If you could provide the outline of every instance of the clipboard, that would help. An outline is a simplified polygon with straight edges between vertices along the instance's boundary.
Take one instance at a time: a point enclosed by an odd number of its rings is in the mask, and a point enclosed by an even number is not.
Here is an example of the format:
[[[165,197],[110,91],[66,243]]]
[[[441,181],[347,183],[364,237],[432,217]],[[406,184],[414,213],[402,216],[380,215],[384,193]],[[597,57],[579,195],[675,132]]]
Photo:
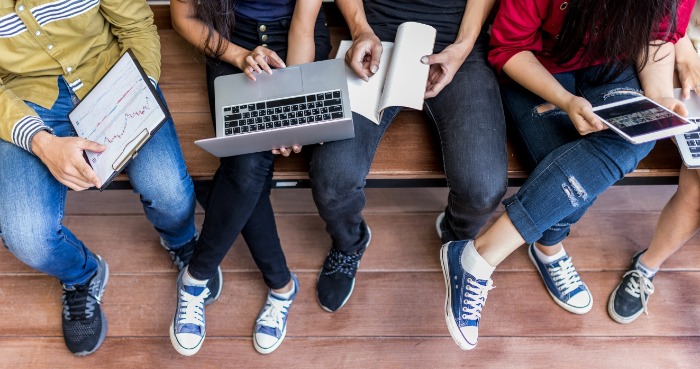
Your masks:
[[[85,159],[102,181],[101,191],[136,157],[139,151],[171,116],[165,104],[131,50],[127,49],[121,57],[87,94],[69,113],[68,117],[78,136],[104,145],[108,148],[102,153],[84,152]]]

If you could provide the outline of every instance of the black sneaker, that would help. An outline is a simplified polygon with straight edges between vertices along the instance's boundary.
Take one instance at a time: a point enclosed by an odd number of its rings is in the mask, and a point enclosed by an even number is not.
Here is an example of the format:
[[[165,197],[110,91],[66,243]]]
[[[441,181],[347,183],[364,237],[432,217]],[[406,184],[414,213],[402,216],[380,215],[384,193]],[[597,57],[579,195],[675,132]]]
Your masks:
[[[368,226],[364,224],[368,237],[367,242],[364,247],[353,254],[349,255],[342,252],[333,246],[330,251],[325,261],[317,282],[317,293],[319,302],[322,308],[329,312],[334,312],[341,308],[349,299],[353,291],[355,283],[355,276],[361,259],[363,254],[369,245],[371,238],[371,232]]]
[[[617,322],[623,324],[631,323],[643,313],[648,314],[648,300],[650,296],[654,291],[654,287],[652,283],[653,278],[647,278],[642,271],[636,269],[635,266],[639,258],[645,250],[636,254],[633,259],[631,270],[625,273],[621,282],[611,294],[608,305],[608,312],[611,318]]]
[[[163,244],[163,245],[169,253],[173,264],[177,266],[179,271],[182,271],[189,263],[192,257],[199,236],[197,236],[181,247],[176,249],[171,249]],[[204,305],[209,305],[219,298],[222,288],[222,282],[223,278],[221,268],[219,266],[214,277],[209,279],[207,284],[210,294],[204,301]]]
[[[107,320],[101,308],[101,301],[109,275],[108,264],[98,255],[98,269],[94,275],[87,284],[70,288],[63,287],[62,308],[62,328],[65,342],[69,350],[75,355],[82,356],[93,353],[104,341],[107,329]]]

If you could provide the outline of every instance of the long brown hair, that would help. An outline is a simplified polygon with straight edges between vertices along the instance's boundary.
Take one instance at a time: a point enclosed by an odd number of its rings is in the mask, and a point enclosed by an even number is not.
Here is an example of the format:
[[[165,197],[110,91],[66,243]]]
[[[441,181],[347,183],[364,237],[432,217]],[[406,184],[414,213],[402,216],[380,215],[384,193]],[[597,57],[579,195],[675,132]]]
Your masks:
[[[204,51],[208,55],[218,59],[226,51],[226,45],[225,40],[230,39],[234,25],[234,1],[230,0],[177,0],[183,2],[193,2],[196,10],[196,17],[204,23],[208,31]],[[216,31],[222,38],[215,39],[214,35]]]

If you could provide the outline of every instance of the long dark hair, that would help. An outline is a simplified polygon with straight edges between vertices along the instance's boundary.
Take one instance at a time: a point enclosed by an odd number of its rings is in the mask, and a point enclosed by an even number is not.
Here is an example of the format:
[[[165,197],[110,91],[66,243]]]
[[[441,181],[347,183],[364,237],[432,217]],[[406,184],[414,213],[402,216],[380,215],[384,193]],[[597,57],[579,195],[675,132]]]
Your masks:
[[[193,2],[196,10],[196,17],[204,23],[208,29],[207,38],[204,51],[208,55],[217,59],[222,56],[226,49],[226,45],[225,40],[230,39],[234,24],[234,14],[235,2],[231,0],[177,0],[184,2]],[[216,32],[222,37],[217,39],[214,38],[214,32]]]
[[[676,16],[679,0],[570,0],[568,12],[558,40],[553,51],[554,56],[558,58],[559,65],[575,60],[582,44],[584,49],[583,56],[587,61],[606,60],[597,78],[598,82],[603,82],[619,76],[625,68],[636,65],[638,60],[642,60],[642,69],[648,57],[648,47],[654,40],[654,35],[659,29],[659,25],[667,16],[669,21],[668,35],[673,34],[676,29]],[[654,55],[654,57],[662,58],[667,55]]]

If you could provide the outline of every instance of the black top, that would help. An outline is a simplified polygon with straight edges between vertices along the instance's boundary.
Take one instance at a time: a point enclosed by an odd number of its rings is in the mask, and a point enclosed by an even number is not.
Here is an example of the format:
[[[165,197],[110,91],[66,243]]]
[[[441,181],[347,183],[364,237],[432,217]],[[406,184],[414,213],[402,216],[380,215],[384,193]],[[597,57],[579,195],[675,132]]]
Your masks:
[[[440,52],[447,46],[455,41],[457,36],[464,12],[467,0],[364,0],[364,7],[368,22],[380,40],[394,42],[397,27],[404,22],[413,21],[433,26],[437,31],[435,47],[435,52]]]
[[[234,11],[239,16],[260,21],[269,21],[284,18],[288,18],[292,16],[296,2],[295,0],[234,0]]]

